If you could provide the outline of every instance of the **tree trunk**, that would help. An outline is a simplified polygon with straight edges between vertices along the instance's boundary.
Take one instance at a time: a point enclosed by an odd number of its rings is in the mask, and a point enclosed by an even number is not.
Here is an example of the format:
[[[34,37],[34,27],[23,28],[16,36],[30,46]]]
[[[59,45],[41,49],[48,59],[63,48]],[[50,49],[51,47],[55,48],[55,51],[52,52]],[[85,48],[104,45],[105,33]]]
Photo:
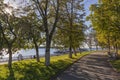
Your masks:
[[[80,55],[82,53],[81,48],[82,47],[79,47]]]
[[[110,44],[110,37],[108,35],[108,51],[110,54],[111,50],[110,47],[111,49]]]
[[[69,39],[69,58],[72,58],[72,36],[70,32]],[[70,31],[71,31],[72,31],[72,25],[73,25],[71,20],[70,25]]]
[[[116,43],[115,48],[116,58],[118,58],[118,45]]]
[[[39,56],[39,52],[37,42],[36,44],[35,38],[34,40],[33,38],[35,47],[36,53],[36,58],[37,62],[40,62]]]
[[[46,35],[46,45],[45,58],[45,65],[48,66],[50,65],[50,46],[51,40],[49,36],[50,35]]]
[[[69,58],[72,58],[72,36],[70,31],[69,40]],[[71,28],[71,26],[69,27]],[[73,29],[71,29],[71,30],[72,30]]]
[[[72,58],[72,48],[70,44],[69,51],[69,58]]]
[[[73,48],[74,52],[74,55],[77,56],[77,54],[75,48]]]
[[[69,39],[69,58],[72,58],[72,37],[70,32]]]
[[[96,44],[96,52],[98,49],[98,44]]]
[[[8,66],[10,70],[12,67],[12,54],[11,47],[9,47],[8,50],[9,55]]]
[[[117,36],[115,36],[115,51],[117,59],[118,57],[118,44],[116,43],[117,41]]]
[[[69,46],[69,52],[70,50],[69,54],[69,58],[72,58],[72,37],[71,32],[72,34],[73,21],[73,0],[71,2],[71,9],[69,19],[70,25],[70,29],[69,42],[70,45]]]
[[[39,53],[38,46],[34,47],[36,48],[36,58],[37,62],[41,62],[40,61]]]

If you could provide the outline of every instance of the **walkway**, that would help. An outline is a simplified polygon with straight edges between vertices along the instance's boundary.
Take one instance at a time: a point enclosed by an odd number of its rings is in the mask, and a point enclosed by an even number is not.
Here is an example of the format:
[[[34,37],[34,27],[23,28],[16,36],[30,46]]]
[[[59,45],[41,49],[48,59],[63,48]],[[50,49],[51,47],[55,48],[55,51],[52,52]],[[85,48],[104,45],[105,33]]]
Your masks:
[[[107,55],[106,57],[104,53],[96,52],[98,53],[94,53],[84,57],[77,62],[75,63],[69,68],[60,75],[58,76],[56,80],[120,80],[120,74],[114,71],[110,65],[107,60],[108,60]]]

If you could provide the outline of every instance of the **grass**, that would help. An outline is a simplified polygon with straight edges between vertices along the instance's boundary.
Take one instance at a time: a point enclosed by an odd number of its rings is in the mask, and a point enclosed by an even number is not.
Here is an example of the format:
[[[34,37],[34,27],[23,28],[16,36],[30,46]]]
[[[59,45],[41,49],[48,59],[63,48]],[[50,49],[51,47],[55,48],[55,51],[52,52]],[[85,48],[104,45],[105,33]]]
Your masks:
[[[117,60],[110,61],[110,62],[115,69],[119,72],[120,72],[120,49],[119,52],[119,59]]]
[[[110,61],[114,68],[119,72],[120,72],[120,59],[118,60],[116,60]]]
[[[78,56],[73,56],[73,58],[72,59],[68,58],[68,55],[67,54],[59,56],[55,56],[51,57],[51,65],[47,67],[44,64],[44,60],[45,62],[44,57],[43,59],[42,57],[40,62],[36,62],[36,60],[35,59],[29,60],[25,60],[18,62],[13,63],[12,67],[13,68],[9,70],[7,66],[7,64],[3,65],[0,65],[0,80],[50,80],[51,77],[54,76],[62,70],[63,70],[73,63],[75,61],[81,57],[85,56],[86,55],[92,53],[90,52],[83,52],[81,55],[79,52]]]

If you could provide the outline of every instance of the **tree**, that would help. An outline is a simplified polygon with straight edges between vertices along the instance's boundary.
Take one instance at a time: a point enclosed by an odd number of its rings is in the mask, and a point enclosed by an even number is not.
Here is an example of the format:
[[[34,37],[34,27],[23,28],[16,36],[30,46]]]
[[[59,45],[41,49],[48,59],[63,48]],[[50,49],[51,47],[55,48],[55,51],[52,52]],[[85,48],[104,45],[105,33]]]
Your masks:
[[[108,49],[109,53],[110,52],[112,48],[116,45],[116,48],[118,48],[119,40],[119,36],[120,30],[119,32],[120,28],[119,26],[120,20],[119,21],[120,15],[119,7],[120,8],[119,0],[118,1],[112,0],[100,0],[99,3],[100,4],[97,4],[91,5],[90,11],[91,9],[91,15],[90,13],[89,19],[91,20],[93,28],[95,29],[97,34],[97,38],[99,42],[99,43],[103,43],[107,45]],[[116,49],[116,53],[118,53],[117,51]]]
[[[25,42],[23,48],[27,48],[25,47],[30,48],[35,48],[36,52],[36,59],[38,63],[40,61],[39,56],[39,47],[41,43],[42,45],[44,38],[41,37],[41,31],[42,33],[41,26],[40,28],[41,23],[39,23],[36,17],[38,16],[33,12],[30,13],[26,15],[28,16],[25,16],[21,17],[20,21],[20,25],[19,25],[21,28],[21,34],[25,36],[21,36],[25,39],[23,39]]]
[[[62,27],[57,28],[56,34],[54,35],[53,42],[56,46],[61,47],[67,49],[69,48],[69,33],[71,33],[72,37],[72,49],[74,50],[74,54],[77,55],[76,53],[76,49],[79,48],[80,44],[81,46],[84,39],[84,32],[83,28],[84,30],[84,25],[80,24],[75,24],[73,25],[73,29],[74,30],[70,31],[67,25],[62,26]]]
[[[42,19],[42,25],[43,23],[46,39],[46,44],[45,59],[45,65],[48,66],[50,65],[50,51],[51,41],[55,31],[59,17],[59,10],[60,0],[30,0],[35,4],[32,6],[35,6],[35,12],[37,10],[40,17],[40,22]]]
[[[83,7],[84,5],[82,3],[83,0],[79,0],[73,1],[75,0],[71,0],[67,1],[69,0],[63,0],[65,1],[61,1],[62,5],[62,7],[60,7],[60,12],[61,18],[60,16],[59,25],[57,26],[62,27],[60,28],[64,30],[62,31],[61,31],[63,35],[64,36],[66,36],[63,38],[66,38],[65,41],[68,47],[69,44],[69,52],[70,50],[69,55],[69,57],[72,58],[72,47],[75,51],[75,45],[76,47],[74,39],[76,40],[78,38],[74,35],[76,34],[77,36],[79,33],[79,29],[81,33],[82,28],[83,30],[84,24],[84,19],[83,21],[84,13],[84,7]],[[68,37],[69,35],[69,39]]]
[[[19,32],[17,32],[19,29],[18,30],[16,24],[18,24],[17,21],[18,18],[14,16],[14,12],[13,14],[11,10],[11,12],[7,12],[6,8],[7,9],[13,10],[13,7],[3,3],[0,4],[1,5],[0,10],[0,30],[2,38],[1,40],[5,41],[3,42],[5,43],[1,46],[5,46],[6,49],[7,47],[9,56],[8,67],[11,68],[12,66],[12,56],[13,50],[14,52],[17,48],[16,45],[17,47],[17,42],[16,44],[17,40],[18,35],[16,34]]]

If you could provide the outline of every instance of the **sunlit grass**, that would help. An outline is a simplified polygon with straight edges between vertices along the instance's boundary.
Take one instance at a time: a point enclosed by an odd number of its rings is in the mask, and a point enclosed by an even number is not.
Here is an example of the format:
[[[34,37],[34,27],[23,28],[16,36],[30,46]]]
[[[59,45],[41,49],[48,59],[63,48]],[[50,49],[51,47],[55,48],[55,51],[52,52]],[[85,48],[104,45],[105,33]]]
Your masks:
[[[51,65],[48,67],[47,68],[44,64],[45,59],[43,58],[40,59],[40,62],[36,62],[36,60],[34,59],[29,60],[25,60],[18,62],[13,63],[12,69],[10,70],[8,69],[7,64],[3,65],[0,65],[0,80],[50,80],[51,77],[55,75],[60,71],[63,70],[70,65],[76,60],[83,56],[84,56],[90,53],[91,52],[83,52],[81,55],[79,52],[77,56],[73,56],[73,58],[72,59],[68,58],[68,54],[63,55],[59,56],[55,56],[51,57]],[[12,75],[9,75],[10,74]]]

